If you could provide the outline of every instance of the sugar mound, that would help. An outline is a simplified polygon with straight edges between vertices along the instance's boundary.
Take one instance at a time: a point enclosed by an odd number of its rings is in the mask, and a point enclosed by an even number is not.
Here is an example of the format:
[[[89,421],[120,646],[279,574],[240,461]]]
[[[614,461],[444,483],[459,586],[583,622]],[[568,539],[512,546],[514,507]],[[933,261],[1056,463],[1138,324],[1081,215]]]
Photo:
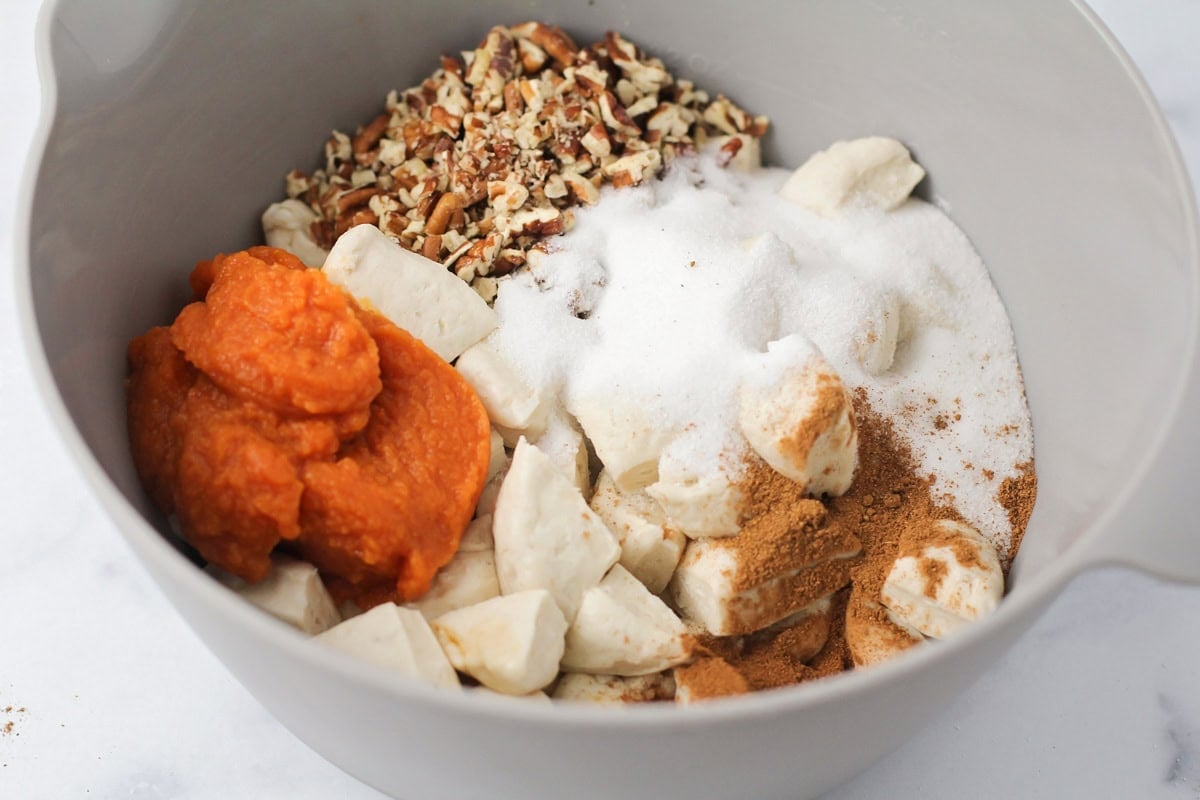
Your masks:
[[[647,420],[676,436],[663,454],[664,462],[698,477],[729,470],[730,457],[747,447],[736,428],[738,386],[745,380],[769,380],[763,366],[792,359],[762,357],[772,342],[798,335],[820,350],[851,390],[862,387],[875,410],[891,418],[925,474],[935,476],[934,499],[952,504],[1003,551],[1011,535],[1008,516],[996,497],[1001,483],[1032,457],[1032,433],[1009,320],[982,262],[963,233],[937,207],[913,198],[892,212],[858,208],[835,220],[821,218],[780,199],[777,192],[790,173],[778,168],[745,173],[719,168],[711,154],[676,161],[662,180],[627,189],[605,189],[597,205],[578,211],[575,229],[554,243],[557,249],[501,283],[495,305],[501,323],[489,340],[531,384],[569,407],[581,398],[621,397],[639,407]],[[891,366],[864,368],[864,348],[875,342],[891,308],[900,312]]]

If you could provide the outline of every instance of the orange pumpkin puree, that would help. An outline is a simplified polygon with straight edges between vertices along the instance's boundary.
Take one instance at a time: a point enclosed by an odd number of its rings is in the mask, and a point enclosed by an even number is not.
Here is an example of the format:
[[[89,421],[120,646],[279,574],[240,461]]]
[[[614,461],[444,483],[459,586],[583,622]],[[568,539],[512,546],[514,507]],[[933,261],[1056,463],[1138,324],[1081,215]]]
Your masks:
[[[197,301],[185,307],[170,327],[156,327],[129,345],[128,424],[135,466],[147,491],[163,512],[176,514],[184,536],[206,560],[253,583],[266,576],[271,552],[280,544],[319,567],[335,594],[367,607],[388,600],[412,600],[427,591],[436,572],[452,558],[482,490],[490,453],[489,419],[477,395],[449,364],[380,314],[360,307],[322,274],[280,249],[258,247],[198,264],[190,279]]]

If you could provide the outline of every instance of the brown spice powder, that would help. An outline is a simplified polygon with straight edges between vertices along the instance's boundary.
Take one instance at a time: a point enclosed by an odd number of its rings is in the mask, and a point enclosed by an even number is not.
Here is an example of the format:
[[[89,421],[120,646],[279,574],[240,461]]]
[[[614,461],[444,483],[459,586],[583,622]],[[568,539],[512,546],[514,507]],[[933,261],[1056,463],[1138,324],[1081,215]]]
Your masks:
[[[828,512],[822,503],[807,496],[798,484],[777,473],[763,461],[755,457],[747,465],[742,485],[749,500],[741,532],[736,536],[715,540],[716,545],[734,550],[739,569],[735,589],[749,589],[782,574],[859,552],[860,544],[850,531],[826,524]]]
[[[846,528],[862,542],[864,557],[853,573],[852,580],[868,597],[878,598],[884,581],[898,553],[902,534],[906,531],[928,528],[937,519],[961,519],[952,507],[936,505],[931,497],[929,478],[918,477],[910,448],[898,438],[891,421],[872,411],[861,388],[854,396],[855,409],[859,422],[859,467],[853,484],[847,494],[829,500],[829,524]]]
[[[780,620],[825,597],[848,585],[857,558],[834,558],[827,561],[798,570],[761,586],[753,592],[739,597],[729,605],[727,629],[730,634],[749,634],[761,629],[765,621]]]
[[[929,599],[936,599],[941,583],[948,573],[948,567],[945,562],[932,558],[922,558],[918,564],[919,571],[925,583],[923,592]]]
[[[749,463],[743,485],[750,499],[742,534],[722,541],[748,569],[744,584],[751,585],[788,568],[797,569],[861,543],[862,556],[841,562],[850,573],[851,586],[833,594],[830,613],[807,617],[795,626],[739,636],[699,636],[698,652],[707,656],[676,672],[680,685],[688,685],[697,699],[774,688],[825,677],[854,668],[845,628],[855,625],[870,629],[877,642],[891,650],[911,646],[913,637],[893,624],[878,599],[885,579],[898,555],[918,555],[925,546],[948,546],[965,566],[980,563],[979,548],[933,524],[939,520],[962,521],[952,506],[937,504],[932,497],[933,476],[918,476],[910,448],[899,439],[890,420],[874,413],[861,389],[853,398],[859,441],[858,471],[848,493],[827,500],[827,506],[799,492],[796,485],[757,460]],[[1012,545],[1003,563],[1006,570],[1020,543],[1036,498],[1036,475],[1032,462],[1018,466],[1019,475],[1004,482],[997,497],[1008,513],[1012,529]],[[928,558],[922,565],[928,592],[935,592],[946,567]],[[813,576],[835,562],[804,571]],[[798,582],[788,593],[814,588]],[[837,588],[827,580],[823,590],[827,594]],[[814,656],[817,639],[825,640]]]
[[[1035,503],[1037,494],[1037,480],[1033,462],[1030,461],[1017,466],[1017,476],[1008,478],[1002,483],[997,496],[1000,502],[1007,512],[1012,530],[1012,536],[1008,552],[1000,554],[1006,573],[1019,548]]]
[[[751,688],[741,673],[722,658],[713,656],[699,659],[689,665],[675,669],[676,691],[686,690],[693,701],[747,693]]]
[[[674,700],[675,686],[674,681],[650,681],[644,684],[632,686],[623,693],[620,699],[622,703],[641,703],[670,702]]]
[[[756,522],[764,532],[794,560],[801,552],[809,555],[854,541],[861,543],[862,555],[849,564],[854,593],[873,601],[856,603],[847,610],[849,590],[836,593],[825,646],[806,664],[798,664],[784,651],[786,639],[778,633],[771,642],[748,642],[749,637],[709,638],[702,643],[743,675],[753,688],[767,688],[824,677],[848,669],[853,664],[845,637],[846,624],[894,627],[877,601],[884,581],[899,551],[905,532],[930,530],[937,519],[961,519],[952,507],[935,504],[930,493],[931,480],[917,475],[911,450],[898,438],[891,421],[872,411],[861,389],[854,394],[854,410],[858,425],[859,459],[854,483],[845,495],[828,499],[823,516],[815,509],[822,504],[794,492],[796,485],[769,469],[761,470],[752,464],[745,484],[751,498],[747,528]],[[820,539],[814,543],[786,544],[798,530]],[[756,557],[762,569],[780,565],[765,554]],[[729,546],[750,549],[731,536]],[[896,640],[906,637],[897,629]],[[790,514],[780,510],[794,507]]]
[[[702,646],[731,665],[754,691],[792,685],[807,679],[812,669],[805,665],[824,650],[834,620],[832,612],[807,615],[797,624],[779,629],[770,629],[750,636],[706,637]]]
[[[884,660],[892,654],[913,645],[919,641],[919,636],[905,630],[892,621],[885,608],[875,597],[869,596],[862,587],[855,585],[850,591],[845,615],[844,642],[848,656],[854,666],[866,666]]]

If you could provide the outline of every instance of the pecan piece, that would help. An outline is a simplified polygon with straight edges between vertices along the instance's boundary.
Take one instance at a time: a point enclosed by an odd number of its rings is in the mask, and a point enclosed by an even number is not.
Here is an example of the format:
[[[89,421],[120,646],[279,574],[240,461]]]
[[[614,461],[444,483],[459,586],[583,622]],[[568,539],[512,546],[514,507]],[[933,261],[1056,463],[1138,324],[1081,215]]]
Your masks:
[[[455,211],[461,209],[461,202],[457,195],[451,192],[446,192],[438,200],[427,220],[425,226],[426,233],[439,235],[444,234],[448,227]]]
[[[603,168],[604,174],[612,177],[614,185],[620,185],[625,186],[639,183],[647,177],[652,176],[658,172],[662,164],[662,158],[657,150],[646,150],[624,156],[610,163]]]
[[[333,223],[327,220],[318,219],[313,221],[310,225],[310,232],[315,242],[324,249],[329,250],[332,246],[335,238],[333,228]]]
[[[505,181],[489,181],[487,185],[489,204],[498,211],[514,211],[522,207],[529,197],[529,191],[524,185],[512,180]]]
[[[640,135],[641,131],[614,94],[610,91],[605,91],[600,97],[599,105],[602,119],[607,127],[617,133],[630,137],[636,137]]]
[[[425,239],[422,245],[421,255],[431,260],[437,260],[441,250],[443,237],[438,234],[429,234]]]
[[[574,62],[579,48],[571,38],[559,27],[546,25],[539,22],[528,22],[513,28],[514,34],[522,38],[528,38],[552,57],[560,67],[571,66]]]
[[[442,68],[446,73],[461,77],[463,66],[461,60],[452,55],[442,54],[440,60]]]
[[[599,190],[590,180],[573,171],[564,171],[561,178],[577,201],[590,206],[599,200]]]
[[[337,222],[334,229],[334,235],[340,237],[343,233],[351,228],[361,224],[370,224],[374,225],[378,223],[378,217],[369,207],[364,207],[347,216],[340,217]]]
[[[530,40],[522,38],[517,41],[518,54],[525,72],[532,75],[542,69],[548,58],[546,52]]]
[[[461,129],[461,117],[451,114],[447,109],[440,105],[434,105],[429,111],[430,121],[434,127],[451,137],[456,137]],[[434,148],[434,152],[438,152],[438,148],[445,139],[439,139]],[[452,139],[448,142],[452,145]]]
[[[352,143],[352,153],[357,154],[364,154],[375,147],[386,131],[390,120],[390,115],[386,113],[380,113],[367,125],[361,128]]]
[[[291,170],[285,177],[285,189],[286,193],[289,198],[295,198],[306,193],[314,183],[309,177],[299,170]]]
[[[580,140],[583,146],[596,158],[604,158],[612,153],[612,143],[603,124],[595,123]]]
[[[379,192],[374,186],[365,186],[363,187],[340,193],[337,198],[336,203],[337,212],[340,216],[351,210],[368,203],[371,197]]]
[[[562,233],[565,228],[562,212],[552,207],[526,209],[514,214],[509,223],[509,230],[519,235],[547,236]]]
[[[505,104],[505,108],[509,113],[518,114],[522,112],[524,105],[524,101],[516,79],[505,84],[503,93]]]

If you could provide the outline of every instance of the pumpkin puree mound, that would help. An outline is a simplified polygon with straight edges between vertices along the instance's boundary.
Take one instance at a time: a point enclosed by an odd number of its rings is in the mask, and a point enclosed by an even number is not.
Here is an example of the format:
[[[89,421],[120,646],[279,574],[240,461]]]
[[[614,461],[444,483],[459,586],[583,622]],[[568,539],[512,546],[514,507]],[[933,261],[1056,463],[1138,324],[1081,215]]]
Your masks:
[[[198,300],[184,308],[172,326],[152,329],[129,345],[128,424],[136,468],[147,491],[163,512],[176,514],[184,536],[206,560],[251,582],[264,578],[270,566],[270,553],[281,543],[322,570],[335,593],[366,606],[389,600],[411,600],[426,592],[435,573],[452,558],[484,485],[490,452],[490,422],[475,392],[447,362],[378,313],[362,308],[324,276],[281,249],[259,247],[200,263],[190,279]]]

